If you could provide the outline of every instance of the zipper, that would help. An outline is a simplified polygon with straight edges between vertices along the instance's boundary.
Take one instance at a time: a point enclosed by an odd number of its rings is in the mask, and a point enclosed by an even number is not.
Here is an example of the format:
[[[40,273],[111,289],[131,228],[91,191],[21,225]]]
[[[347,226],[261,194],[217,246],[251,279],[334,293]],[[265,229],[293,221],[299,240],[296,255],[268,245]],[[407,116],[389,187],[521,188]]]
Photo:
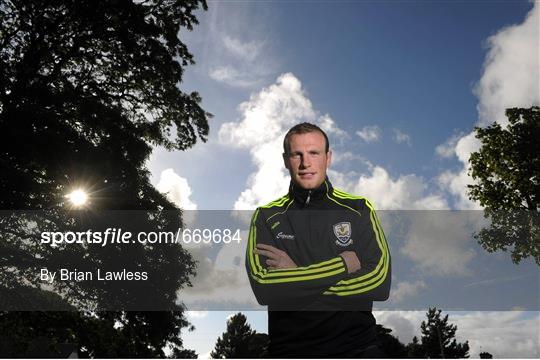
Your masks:
[[[310,198],[312,190],[309,190],[308,193],[308,195],[305,202],[304,206],[307,207],[310,201]]]

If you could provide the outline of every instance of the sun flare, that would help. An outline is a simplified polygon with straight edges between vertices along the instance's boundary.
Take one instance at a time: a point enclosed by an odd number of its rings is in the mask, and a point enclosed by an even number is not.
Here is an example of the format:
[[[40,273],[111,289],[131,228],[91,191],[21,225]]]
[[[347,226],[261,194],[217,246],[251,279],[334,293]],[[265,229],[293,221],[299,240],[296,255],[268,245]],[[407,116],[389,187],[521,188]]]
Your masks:
[[[77,207],[80,207],[86,204],[88,200],[88,195],[85,191],[81,189],[78,189],[73,191],[69,194],[67,196],[72,204]]]

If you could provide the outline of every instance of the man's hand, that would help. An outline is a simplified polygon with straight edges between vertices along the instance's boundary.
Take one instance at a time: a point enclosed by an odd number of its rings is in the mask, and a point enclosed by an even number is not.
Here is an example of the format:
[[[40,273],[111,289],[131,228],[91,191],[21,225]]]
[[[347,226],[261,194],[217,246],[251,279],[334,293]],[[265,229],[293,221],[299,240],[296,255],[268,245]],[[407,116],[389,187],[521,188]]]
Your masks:
[[[267,257],[266,263],[269,267],[269,269],[279,269],[296,268],[297,266],[291,259],[286,252],[276,248],[270,245],[262,244],[257,244],[257,248],[253,251],[257,254]]]
[[[346,265],[349,274],[357,271],[360,270],[361,266],[360,261],[354,251],[345,251],[341,253],[340,254],[340,255],[343,259]]]

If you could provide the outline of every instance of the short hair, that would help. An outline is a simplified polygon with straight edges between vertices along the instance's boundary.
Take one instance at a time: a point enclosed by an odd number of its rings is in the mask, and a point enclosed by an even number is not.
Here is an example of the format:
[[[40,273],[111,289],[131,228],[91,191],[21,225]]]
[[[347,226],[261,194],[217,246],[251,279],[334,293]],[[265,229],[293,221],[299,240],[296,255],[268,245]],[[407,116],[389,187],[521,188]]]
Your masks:
[[[314,132],[320,132],[324,136],[325,142],[325,152],[328,153],[329,149],[329,142],[328,137],[322,129],[316,125],[307,122],[303,122],[292,127],[286,134],[284,138],[283,144],[284,154],[289,154],[290,150],[290,146],[289,142],[292,135],[298,134],[302,134]]]

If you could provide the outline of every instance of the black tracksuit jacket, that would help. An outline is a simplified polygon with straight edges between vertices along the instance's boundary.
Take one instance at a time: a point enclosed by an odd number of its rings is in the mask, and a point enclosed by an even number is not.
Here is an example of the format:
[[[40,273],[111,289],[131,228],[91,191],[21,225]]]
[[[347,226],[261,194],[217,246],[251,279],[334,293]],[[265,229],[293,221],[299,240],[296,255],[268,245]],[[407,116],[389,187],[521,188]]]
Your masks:
[[[283,197],[257,209],[253,216],[246,255],[246,266],[252,288],[259,304],[269,306],[268,323],[270,341],[269,350],[270,357],[353,357],[360,351],[376,342],[375,320],[371,312],[373,301],[383,301],[389,297],[391,271],[389,250],[382,228],[373,207],[367,199],[351,195],[333,188],[327,178],[319,188],[312,190],[301,189],[291,185],[289,193]],[[254,254],[253,250],[258,243],[268,244],[285,251],[298,267],[293,269],[280,269],[270,270],[265,263],[266,257]],[[361,264],[361,269],[349,275],[340,253],[347,250],[355,252]]]

